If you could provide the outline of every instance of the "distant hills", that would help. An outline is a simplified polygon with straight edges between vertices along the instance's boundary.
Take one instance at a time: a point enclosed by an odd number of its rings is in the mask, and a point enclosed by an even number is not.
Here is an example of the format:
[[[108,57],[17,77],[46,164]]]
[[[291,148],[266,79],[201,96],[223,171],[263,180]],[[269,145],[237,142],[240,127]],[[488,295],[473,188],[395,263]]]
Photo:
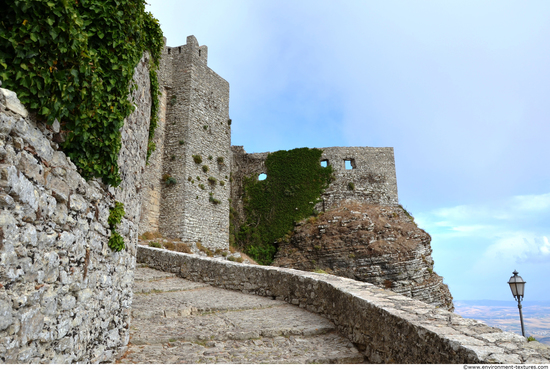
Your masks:
[[[455,312],[463,317],[475,319],[482,321],[490,326],[497,327],[506,331],[511,331],[521,335],[521,329],[517,302],[512,300],[508,301],[480,300],[454,300]],[[527,301],[522,303],[522,307],[526,336],[532,336],[542,343],[550,346],[550,301]]]

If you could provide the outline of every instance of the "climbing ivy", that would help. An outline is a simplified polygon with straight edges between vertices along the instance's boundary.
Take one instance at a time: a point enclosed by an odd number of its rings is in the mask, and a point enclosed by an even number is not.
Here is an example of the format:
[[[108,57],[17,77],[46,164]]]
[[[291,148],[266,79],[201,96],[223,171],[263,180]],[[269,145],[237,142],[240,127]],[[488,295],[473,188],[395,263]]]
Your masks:
[[[136,86],[131,83],[135,67],[145,50],[150,50],[152,56],[150,65],[151,91],[153,97],[151,127],[149,139],[148,156],[154,148],[152,140],[157,121],[158,99],[158,80],[156,74],[163,44],[162,33],[157,20],[145,10],[145,0],[13,0],[2,4],[0,15],[0,77],[4,87],[16,91],[21,102],[51,124],[57,119],[61,124],[62,134],[66,137],[60,146],[78,167],[80,172],[85,178],[100,177],[108,184],[116,186],[121,182],[117,161],[121,145],[121,129],[125,119],[134,109],[132,102],[128,100],[129,94]]]
[[[123,204],[119,202],[115,202],[115,206],[110,209],[110,213],[108,219],[108,224],[110,225],[111,235],[108,242],[109,247],[114,251],[118,252],[124,249],[124,240],[122,236],[117,232],[117,226],[120,224],[125,213]]]
[[[294,226],[294,222],[314,214],[314,206],[322,193],[330,183],[332,176],[332,167],[321,167],[320,162],[322,151],[318,149],[301,148],[288,151],[280,151],[269,154],[265,162],[267,178],[260,182],[257,174],[243,180],[244,193],[243,198],[246,220],[232,238],[245,252],[261,264],[270,264],[276,252],[275,242],[291,232]]]

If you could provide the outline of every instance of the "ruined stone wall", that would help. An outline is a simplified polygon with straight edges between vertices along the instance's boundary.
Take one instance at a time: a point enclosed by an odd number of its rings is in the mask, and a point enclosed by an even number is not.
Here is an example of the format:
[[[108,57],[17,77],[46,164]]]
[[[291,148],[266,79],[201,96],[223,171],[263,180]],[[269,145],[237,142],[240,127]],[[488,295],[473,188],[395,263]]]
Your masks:
[[[531,342],[519,335],[488,326],[477,320],[467,319],[450,312],[375,286],[371,284],[336,276],[268,266],[247,265],[142,246],[138,246],[137,261],[159,270],[174,273],[183,278],[207,283],[215,286],[285,301],[326,317],[334,323],[340,333],[352,341],[365,355],[368,363],[513,363],[548,363],[550,359],[550,348],[537,342]]]
[[[243,179],[251,176],[266,173],[266,167],[265,162],[270,152],[258,153],[247,153],[242,146],[231,146],[231,197],[232,201],[231,206],[233,210],[231,217],[233,226],[237,232],[242,223],[245,222],[246,218],[244,211],[244,205],[242,200],[243,190]]]
[[[230,138],[231,134],[228,111],[229,103],[229,84],[207,66],[207,46],[199,46],[195,36],[188,36],[186,45],[178,47],[165,47],[161,67],[161,84],[165,104],[161,108],[161,115],[165,115],[165,123],[156,129],[162,148],[157,147],[160,157],[152,158],[145,175],[152,184],[144,202],[144,214],[142,218],[143,231],[155,231],[155,227],[164,236],[190,242],[200,241],[208,249],[228,249],[229,231],[229,210]],[[193,156],[200,156],[202,163],[196,163]],[[160,199],[160,206],[157,207],[156,199]]]
[[[145,164],[150,109],[149,78],[146,55],[138,64],[134,77],[139,88],[132,94],[137,108],[126,120],[122,132],[122,147],[119,159],[122,182],[118,189],[108,188],[96,180],[85,181],[79,174],[75,166],[51,139],[58,126],[47,128],[40,122],[30,117],[11,91],[3,90],[0,94],[0,363],[95,363],[112,361],[129,340],[129,324],[140,206],[138,193]],[[126,214],[117,230],[124,237],[126,249],[115,253],[107,246],[110,232],[107,220],[115,200],[125,203]]]
[[[325,211],[339,205],[342,201],[353,200],[371,204],[398,205],[397,184],[393,148],[355,147],[328,147],[319,149],[324,150],[320,162],[332,166],[334,178],[330,185],[321,196],[322,201],[316,205],[317,211]],[[242,199],[244,178],[267,172],[265,162],[270,152],[258,153],[246,153],[242,146],[232,146],[231,175],[231,193],[233,212],[232,211],[233,222],[236,228],[246,219],[244,212]],[[347,159],[353,168],[347,170],[344,163]]]
[[[324,209],[328,209],[344,200],[357,200],[367,203],[397,205],[398,199],[397,184],[393,148],[355,147],[330,147],[326,148],[320,148],[323,152],[321,160],[326,161],[333,169],[335,178],[322,196]],[[352,169],[345,169],[345,160],[350,162]]]

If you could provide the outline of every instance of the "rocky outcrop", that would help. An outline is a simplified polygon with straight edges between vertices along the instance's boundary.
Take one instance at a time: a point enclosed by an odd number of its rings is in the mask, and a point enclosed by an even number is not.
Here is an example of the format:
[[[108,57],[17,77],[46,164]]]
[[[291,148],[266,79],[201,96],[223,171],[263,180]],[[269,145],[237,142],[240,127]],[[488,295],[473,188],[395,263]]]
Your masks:
[[[273,265],[308,271],[323,271],[332,274],[370,283],[419,300],[453,311],[452,297],[447,285],[443,283],[443,278],[433,271],[433,260],[431,256],[430,235],[416,225],[410,215],[400,206],[382,206],[348,201],[329,211],[298,223],[292,235],[280,243]]]

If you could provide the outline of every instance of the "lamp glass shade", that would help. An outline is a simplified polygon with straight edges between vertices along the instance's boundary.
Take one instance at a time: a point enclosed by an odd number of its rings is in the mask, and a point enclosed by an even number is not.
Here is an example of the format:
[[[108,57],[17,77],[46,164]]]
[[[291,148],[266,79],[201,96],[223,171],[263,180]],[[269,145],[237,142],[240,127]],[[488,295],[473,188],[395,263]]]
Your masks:
[[[512,292],[512,293],[515,298],[524,296],[524,287],[526,282],[520,277],[516,271],[514,271],[514,274],[510,279],[508,283]]]

